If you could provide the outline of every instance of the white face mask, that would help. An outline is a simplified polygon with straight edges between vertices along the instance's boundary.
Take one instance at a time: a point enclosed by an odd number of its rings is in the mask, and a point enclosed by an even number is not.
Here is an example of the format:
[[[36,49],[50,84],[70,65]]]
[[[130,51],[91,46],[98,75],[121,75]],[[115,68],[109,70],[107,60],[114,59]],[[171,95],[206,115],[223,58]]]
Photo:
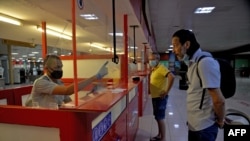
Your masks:
[[[189,63],[189,56],[186,54],[185,54],[181,61],[183,61],[188,67]]]
[[[149,64],[151,67],[155,67],[157,64],[157,60],[151,60],[150,59]]]

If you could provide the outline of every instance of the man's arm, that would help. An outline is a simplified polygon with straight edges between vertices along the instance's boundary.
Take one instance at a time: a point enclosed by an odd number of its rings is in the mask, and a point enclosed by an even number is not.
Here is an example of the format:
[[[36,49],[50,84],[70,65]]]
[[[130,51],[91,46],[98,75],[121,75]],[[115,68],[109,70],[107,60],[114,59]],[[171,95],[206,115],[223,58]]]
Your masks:
[[[224,125],[225,113],[225,99],[222,94],[220,89],[218,88],[208,88],[208,91],[212,98],[214,109],[215,113],[217,117],[217,121],[216,121],[220,127],[221,129]]]
[[[169,92],[173,85],[174,81],[174,77],[175,77],[173,73],[170,72],[166,74],[167,79],[168,79],[166,88],[162,95],[163,97],[167,95],[168,95]]]

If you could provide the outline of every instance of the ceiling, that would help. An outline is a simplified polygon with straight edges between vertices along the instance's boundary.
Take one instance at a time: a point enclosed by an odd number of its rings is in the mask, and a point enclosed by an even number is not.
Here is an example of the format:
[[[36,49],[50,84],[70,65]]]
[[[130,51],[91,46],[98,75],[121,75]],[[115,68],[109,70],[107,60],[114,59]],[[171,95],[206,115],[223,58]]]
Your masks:
[[[42,33],[37,30],[37,26],[41,26],[43,21],[45,21],[47,28],[53,29],[65,34],[72,35],[72,23],[71,0],[7,0],[0,0],[0,13],[22,20],[22,26],[17,26],[2,22],[0,22],[0,38],[31,43],[35,45],[36,48],[40,53],[35,56],[41,56]],[[110,49],[113,48],[113,36],[108,35],[108,33],[113,33],[112,0],[107,0],[103,1],[97,0],[83,0],[84,5],[83,9],[78,8],[77,1],[75,2],[76,8],[76,41],[77,51],[83,53],[106,54],[111,54]],[[124,14],[128,14],[128,26],[135,25],[140,25],[133,11],[129,1],[119,0],[115,0],[115,15],[116,32],[123,32],[123,21]],[[49,35],[47,35],[47,43],[48,47],[52,47],[49,53],[56,51],[72,50],[72,41]],[[136,45],[139,49],[144,45],[141,43],[147,42],[147,41],[141,28],[138,28],[135,35],[136,39]],[[19,55],[13,56],[17,58],[22,54],[29,54],[26,51],[31,49],[17,46],[13,46],[12,52],[20,52]],[[117,54],[123,52],[123,37],[116,37]],[[100,19],[96,20],[86,20],[79,15],[81,14],[94,14]],[[129,27],[128,30],[129,42],[129,46],[134,46],[133,41],[133,29]],[[102,47],[110,51],[106,51],[93,47],[93,44],[101,44]]]
[[[151,33],[155,36],[156,48],[151,49],[160,53],[165,53],[171,44],[171,35],[177,30],[183,28],[192,30],[196,35],[198,41],[201,45],[202,49],[212,52],[226,50],[250,44],[250,4],[248,0],[161,0],[146,0],[147,5],[147,16]],[[71,0],[0,0],[0,13],[5,14],[20,19],[24,25],[18,26],[0,22],[0,38],[4,39],[8,39],[30,43],[36,45],[33,49],[40,52],[37,56],[41,56],[41,32],[36,31],[37,26],[41,25],[42,21],[46,21],[47,28],[52,28],[62,33],[72,34]],[[111,53],[92,47],[92,44],[97,43],[101,44],[105,48],[113,48],[113,37],[107,34],[113,32],[112,5],[112,0],[83,0],[84,4],[84,8],[80,9],[76,6],[76,33],[77,51],[84,53],[100,53],[98,54]],[[135,25],[140,25],[136,17],[129,0],[114,0],[116,11],[116,32],[123,32],[123,15],[128,14],[128,26]],[[47,35],[47,46],[52,47],[49,52],[58,51],[72,50],[72,41]],[[148,42],[140,27],[135,29],[136,45],[139,49],[143,47],[143,43]],[[204,7],[206,6],[215,6],[214,12],[207,14],[194,15],[194,10],[199,7]],[[17,46],[13,46],[13,52],[20,52],[20,54],[28,54],[32,48],[25,48]],[[93,13],[100,19],[90,21],[86,20],[79,16],[81,14],[91,14]],[[123,52],[123,37],[117,37],[116,42],[117,52]],[[129,46],[133,46],[133,28],[128,28]]]
[[[245,45],[250,45],[250,4],[249,0],[149,0],[149,5],[151,21],[151,25],[153,26],[156,42],[157,48],[159,52],[165,52],[167,48],[171,45],[171,38],[174,32],[182,28],[191,29],[195,34],[197,39],[200,44],[202,49],[213,52],[221,51],[226,50]],[[212,13],[208,14],[194,14],[195,9],[199,7],[209,7],[214,6],[215,8]]]

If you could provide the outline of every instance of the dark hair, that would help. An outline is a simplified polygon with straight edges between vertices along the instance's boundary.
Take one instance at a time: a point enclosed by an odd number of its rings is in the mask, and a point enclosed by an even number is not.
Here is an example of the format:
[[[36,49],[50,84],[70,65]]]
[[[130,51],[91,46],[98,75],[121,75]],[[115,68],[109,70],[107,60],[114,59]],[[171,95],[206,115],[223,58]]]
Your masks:
[[[190,41],[190,46],[188,50],[187,48],[187,52],[186,52],[189,57],[191,58],[197,49],[201,48],[200,47],[199,43],[198,43],[194,34],[194,33],[189,30],[182,29],[177,31],[173,34],[172,38],[173,37],[178,37],[180,41],[181,45],[183,45],[186,41]]]
[[[157,60],[160,60],[160,54],[156,52],[153,52],[152,55],[154,55]]]

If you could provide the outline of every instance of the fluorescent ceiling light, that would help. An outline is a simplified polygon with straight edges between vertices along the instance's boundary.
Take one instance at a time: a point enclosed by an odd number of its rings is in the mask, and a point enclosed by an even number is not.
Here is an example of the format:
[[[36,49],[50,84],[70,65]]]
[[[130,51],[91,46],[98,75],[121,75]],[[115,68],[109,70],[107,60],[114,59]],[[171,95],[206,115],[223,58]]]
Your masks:
[[[46,28],[46,33],[50,34],[51,35],[55,36],[69,40],[72,40],[72,37],[69,35],[67,35],[63,33],[61,33],[57,31],[50,29]],[[41,26],[37,26],[37,30],[40,30],[38,31],[43,32],[43,28],[42,30]]]
[[[194,13],[199,14],[204,14],[211,13],[214,8],[215,10],[215,7],[199,7],[201,8],[197,8]]]
[[[114,48],[109,48],[104,46],[104,45],[97,43],[90,43],[90,46],[93,47],[103,50],[109,52],[114,52],[113,49]],[[124,52],[117,52],[117,54],[124,54]]]
[[[168,114],[170,115],[174,115],[173,112],[169,112]]]
[[[101,45],[96,43],[90,43],[90,46],[93,47],[106,51],[111,52],[112,52],[114,51],[109,48],[105,48]]]
[[[4,15],[0,13],[0,21],[12,24],[20,26],[21,25],[22,25],[21,21],[15,18],[5,15]]]
[[[179,124],[174,124],[174,128],[179,128]]]
[[[87,20],[97,20],[99,18],[94,14],[81,14],[80,16]]]
[[[123,36],[123,33],[115,33],[116,36]],[[113,36],[113,33],[107,33],[111,36]]]
[[[171,51],[174,49],[170,48],[167,50]]]
[[[134,49],[132,48],[138,49],[138,47],[130,46],[128,48]]]
[[[117,52],[117,54],[121,54],[120,55],[125,53],[123,52]]]
[[[173,48],[173,45],[168,46],[171,48]]]

